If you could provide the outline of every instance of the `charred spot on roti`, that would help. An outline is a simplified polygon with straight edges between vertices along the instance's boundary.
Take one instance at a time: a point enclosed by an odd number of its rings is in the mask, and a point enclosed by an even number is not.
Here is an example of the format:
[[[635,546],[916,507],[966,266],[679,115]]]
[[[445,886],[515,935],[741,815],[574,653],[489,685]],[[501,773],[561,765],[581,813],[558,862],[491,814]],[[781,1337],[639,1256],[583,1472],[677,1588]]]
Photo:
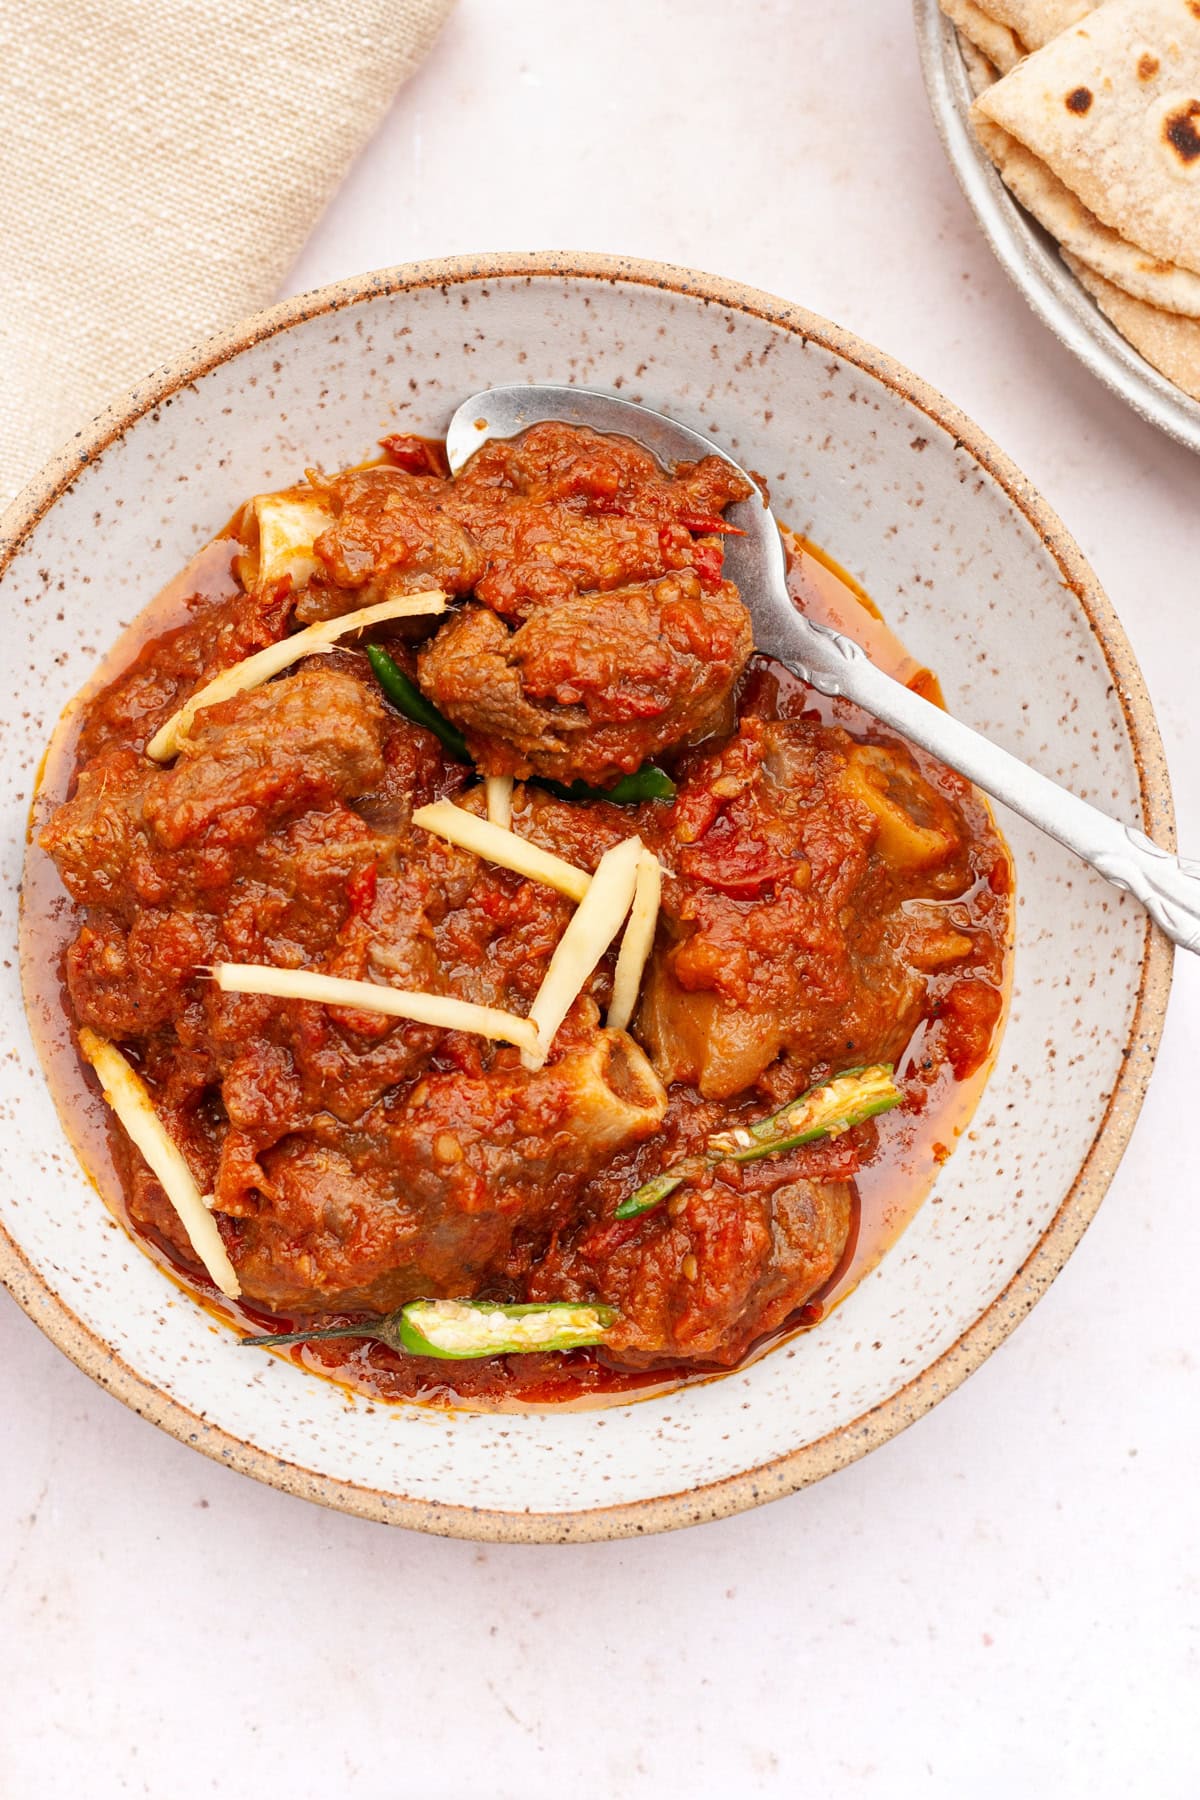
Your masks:
[[[1078,86],[1066,96],[1065,103],[1068,110],[1077,115],[1081,116],[1087,113],[1092,106],[1094,97],[1091,90],[1085,86]]]
[[[1149,81],[1158,71],[1160,67],[1159,59],[1147,51],[1141,55],[1137,65],[1137,70],[1140,80]],[[1200,5],[1200,0],[1197,0],[1197,5]]]
[[[1200,160],[1200,99],[1192,99],[1168,114],[1163,123],[1164,139],[1178,155],[1182,163],[1189,168]]]

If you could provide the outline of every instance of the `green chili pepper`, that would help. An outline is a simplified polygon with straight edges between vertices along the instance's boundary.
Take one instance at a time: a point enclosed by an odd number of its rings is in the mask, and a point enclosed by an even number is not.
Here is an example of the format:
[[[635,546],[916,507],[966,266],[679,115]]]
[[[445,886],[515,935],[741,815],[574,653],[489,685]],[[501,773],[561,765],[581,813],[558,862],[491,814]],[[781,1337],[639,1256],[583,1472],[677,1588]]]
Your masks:
[[[645,1183],[618,1205],[615,1218],[630,1219],[652,1210],[686,1180],[693,1179],[723,1161],[745,1163],[801,1146],[823,1137],[840,1135],[855,1125],[895,1107],[904,1098],[894,1082],[892,1065],[880,1064],[847,1071],[797,1097],[775,1113],[751,1126],[737,1126],[710,1136],[705,1156],[686,1159]]]
[[[602,1305],[567,1302],[505,1305],[500,1303],[451,1301],[417,1301],[402,1310],[400,1336],[405,1348],[413,1354],[452,1359],[541,1351],[554,1352],[600,1344],[617,1317],[612,1309]]]
[[[617,1221],[631,1219],[654,1210],[691,1175],[697,1176],[715,1164],[716,1158],[696,1158],[694,1169],[679,1173],[666,1172],[639,1187],[616,1207],[614,1217]],[[684,1170],[684,1164],[672,1165],[675,1170]]]
[[[691,1159],[691,1164],[679,1163],[641,1186],[618,1205],[614,1216],[618,1219],[627,1219],[652,1210],[684,1183],[690,1175],[699,1175],[709,1166],[706,1158]]]
[[[388,700],[406,717],[434,733],[453,757],[464,762],[472,761],[463,733],[441,714],[387,652],[377,645],[367,645],[366,651],[374,673]]]
[[[655,765],[647,763],[634,773],[621,777],[611,788],[603,788],[577,780],[565,784],[545,778],[540,779],[539,784],[560,798],[568,800],[604,800],[619,804],[635,804],[652,799],[673,800],[676,794],[676,785],[669,775]]]
[[[558,1352],[601,1344],[617,1316],[605,1305],[570,1302],[504,1304],[484,1301],[422,1300],[413,1302],[381,1318],[348,1325],[242,1338],[242,1346],[277,1346],[341,1338],[360,1338],[380,1341],[395,1351],[447,1360],[461,1360],[539,1351]]]
[[[855,1125],[895,1107],[904,1098],[894,1082],[892,1065],[879,1064],[847,1071],[814,1088],[753,1126],[736,1127],[710,1137],[709,1150],[740,1164],[809,1143],[825,1136],[838,1136]]]

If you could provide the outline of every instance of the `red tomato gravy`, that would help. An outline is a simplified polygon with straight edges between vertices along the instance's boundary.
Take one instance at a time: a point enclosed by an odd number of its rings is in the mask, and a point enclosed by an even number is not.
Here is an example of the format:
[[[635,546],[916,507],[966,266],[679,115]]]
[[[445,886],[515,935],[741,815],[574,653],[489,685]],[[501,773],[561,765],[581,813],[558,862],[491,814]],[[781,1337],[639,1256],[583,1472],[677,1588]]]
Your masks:
[[[321,492],[330,517],[305,579],[264,584],[243,513],[145,608],[59,723],[34,799],[22,901],[22,972],[34,1036],[67,1133],[115,1219],[225,1326],[265,1333],[372,1317],[417,1296],[611,1303],[621,1324],[605,1348],[453,1362],[401,1355],[365,1339],[299,1346],[287,1355],[376,1399],[506,1408],[595,1405],[710,1378],[819,1323],[896,1242],[969,1122],[995,1055],[1010,987],[1012,864],[984,801],[961,778],[753,652],[740,600],[720,571],[724,508],[742,496],[716,458],[667,475],[622,442],[545,426],[510,445],[490,445],[451,483],[437,444],[389,439],[385,462],[330,477]],[[372,632],[464,737],[477,773],[514,777],[514,829],[584,869],[635,830],[666,870],[658,933],[629,1035],[603,1027],[615,956],[604,957],[561,1027],[547,1069],[532,1077],[509,1048],[369,1014],[212,994],[202,969],[222,956],[368,976],[381,943],[406,986],[433,985],[524,1013],[572,909],[562,896],[419,833],[413,805],[473,792],[471,768],[385,703],[356,640],[197,717],[196,740],[172,770],[147,764],[149,734],[213,672],[309,623],[433,582],[456,601],[444,619]],[[839,1136],[697,1180],[672,1207],[618,1222],[620,1199],[723,1128],[756,1120],[845,1068],[890,1061],[904,1105]],[[214,1294],[160,1188],[116,1126],[75,1046],[80,1023],[126,1046],[214,1208],[244,1290],[238,1304]],[[855,638],[886,671],[941,704],[936,676],[909,655],[859,587],[816,546],[789,536],[790,584],[797,606]],[[580,780],[603,788],[650,760],[670,772],[676,797],[625,806],[560,798],[542,782]]]

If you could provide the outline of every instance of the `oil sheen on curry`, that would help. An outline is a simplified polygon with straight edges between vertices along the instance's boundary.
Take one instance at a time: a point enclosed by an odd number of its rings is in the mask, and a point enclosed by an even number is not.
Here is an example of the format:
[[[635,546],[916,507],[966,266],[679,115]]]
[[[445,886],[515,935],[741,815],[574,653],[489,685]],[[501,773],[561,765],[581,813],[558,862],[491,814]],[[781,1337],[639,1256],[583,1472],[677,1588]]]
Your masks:
[[[551,422],[485,447],[451,480],[439,445],[411,436],[384,440],[383,459],[253,499],[146,612],[60,726],[37,802],[26,879],[23,959],[34,1024],[67,1128],[115,1213],[153,1254],[248,1336],[286,1340],[285,1353],[384,1397],[516,1405],[578,1404],[726,1370],[824,1313],[881,1255],[917,1207],[979,1098],[1004,1013],[1012,901],[1010,860],[983,801],[957,776],[755,653],[747,611],[721,571],[743,478],[716,456],[667,471],[634,443]],[[891,673],[937,695],[864,598],[810,547],[788,539],[796,603],[852,632]]]

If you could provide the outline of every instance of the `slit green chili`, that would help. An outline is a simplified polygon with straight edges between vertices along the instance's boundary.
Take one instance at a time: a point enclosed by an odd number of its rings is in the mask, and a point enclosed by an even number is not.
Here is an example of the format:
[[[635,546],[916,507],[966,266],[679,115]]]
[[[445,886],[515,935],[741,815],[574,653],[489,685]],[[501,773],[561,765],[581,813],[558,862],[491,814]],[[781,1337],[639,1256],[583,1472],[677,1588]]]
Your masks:
[[[892,1064],[878,1064],[847,1071],[805,1092],[768,1117],[750,1126],[736,1126],[710,1136],[704,1155],[687,1158],[643,1184],[618,1205],[614,1216],[622,1221],[653,1210],[683,1183],[726,1161],[742,1164],[798,1147],[828,1136],[837,1136],[868,1119],[894,1108],[904,1098],[894,1082]]]
[[[617,1315],[611,1308],[600,1304],[569,1302],[503,1304],[494,1302],[459,1300],[421,1300],[412,1302],[385,1316],[348,1325],[241,1338],[242,1347],[273,1347],[335,1339],[359,1338],[382,1342],[394,1351],[446,1360],[462,1360],[501,1355],[563,1351],[602,1344]]]
[[[566,784],[546,778],[539,778],[539,784],[560,798],[568,800],[604,800],[618,804],[636,804],[650,799],[673,800],[676,794],[676,784],[665,771],[648,762],[634,773],[622,777],[610,788],[597,787],[579,780]]]

